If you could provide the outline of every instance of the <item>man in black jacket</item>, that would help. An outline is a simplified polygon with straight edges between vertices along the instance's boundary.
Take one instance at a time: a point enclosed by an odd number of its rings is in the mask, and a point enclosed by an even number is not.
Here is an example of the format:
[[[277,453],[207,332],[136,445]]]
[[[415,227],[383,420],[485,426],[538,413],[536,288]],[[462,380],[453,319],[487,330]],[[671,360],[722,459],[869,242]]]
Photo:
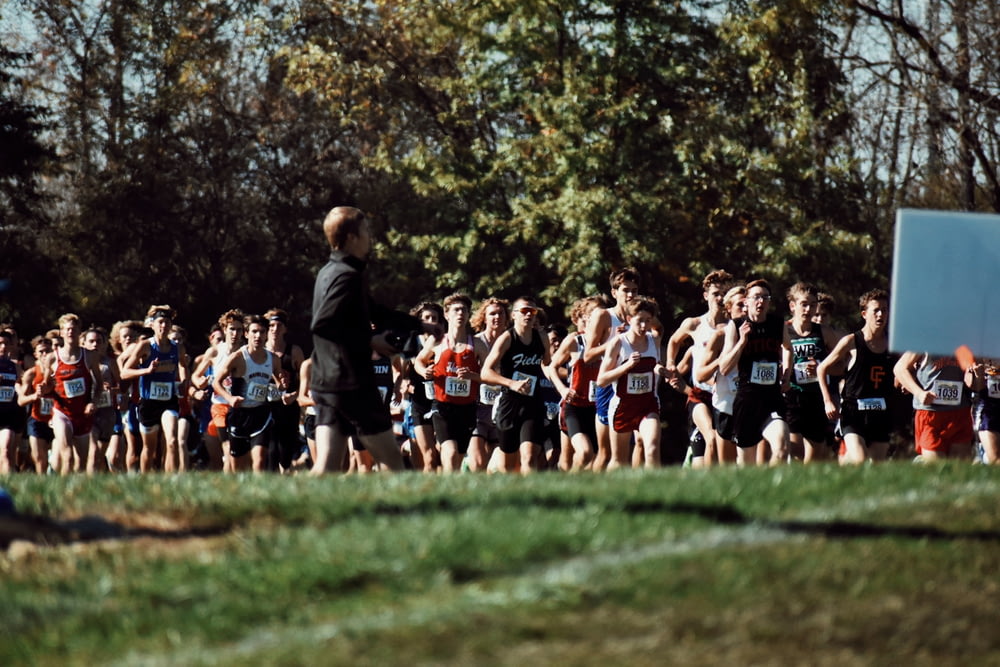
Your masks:
[[[371,244],[369,224],[363,212],[353,207],[336,207],[328,214],[322,227],[331,249],[330,261],[320,270],[315,283],[311,329],[314,347],[310,390],[317,409],[316,432],[317,459],[313,469],[314,475],[336,470],[341,462],[350,436],[356,436],[377,461],[392,470],[402,469],[403,462],[392,431],[391,418],[378,390],[371,360],[373,350],[384,356],[391,356],[399,352],[387,339],[387,335],[407,335],[422,328],[420,321],[408,315],[382,307],[371,300],[364,271]]]

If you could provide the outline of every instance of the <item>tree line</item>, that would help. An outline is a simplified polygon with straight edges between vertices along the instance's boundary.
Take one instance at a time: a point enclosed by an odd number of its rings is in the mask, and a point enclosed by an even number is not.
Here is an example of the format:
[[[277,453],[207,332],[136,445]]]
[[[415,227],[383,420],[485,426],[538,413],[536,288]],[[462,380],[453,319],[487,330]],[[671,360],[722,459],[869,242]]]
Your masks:
[[[840,322],[853,326],[857,294],[889,283],[894,213],[901,206],[1000,211],[997,72],[991,56],[1000,28],[1000,8],[986,0],[931,0],[921,9],[889,0],[620,0],[616,2],[482,0],[253,0],[218,2],[187,0],[0,0],[0,242],[3,252],[0,318],[17,322],[24,335],[41,331],[67,310],[99,324],[142,314],[150,303],[171,303],[196,338],[230,306],[260,313],[273,305],[287,308],[301,333],[308,322],[313,276],[326,257],[319,222],[332,205],[353,204],[373,213],[378,243],[371,284],[382,302],[403,307],[459,289],[477,296],[535,293],[558,318],[578,296],[604,291],[610,268],[634,264],[649,278],[643,290],[660,300],[667,320],[700,308],[700,277],[720,266],[741,277],[764,276],[780,287],[800,279],[814,280],[838,299]]]

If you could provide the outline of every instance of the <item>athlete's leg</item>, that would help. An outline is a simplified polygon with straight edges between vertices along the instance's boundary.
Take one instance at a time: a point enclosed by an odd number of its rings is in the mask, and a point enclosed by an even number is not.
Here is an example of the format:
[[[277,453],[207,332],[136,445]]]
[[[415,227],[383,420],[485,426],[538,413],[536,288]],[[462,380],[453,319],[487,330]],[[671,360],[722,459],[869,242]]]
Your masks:
[[[403,470],[403,464],[402,457],[392,431],[390,429],[374,435],[362,435],[358,437],[377,462],[390,470],[395,471]]]
[[[644,468],[655,468],[660,467],[661,463],[660,458],[660,446],[661,428],[658,414],[653,413],[649,415],[640,422],[639,430],[643,444],[644,458]]]

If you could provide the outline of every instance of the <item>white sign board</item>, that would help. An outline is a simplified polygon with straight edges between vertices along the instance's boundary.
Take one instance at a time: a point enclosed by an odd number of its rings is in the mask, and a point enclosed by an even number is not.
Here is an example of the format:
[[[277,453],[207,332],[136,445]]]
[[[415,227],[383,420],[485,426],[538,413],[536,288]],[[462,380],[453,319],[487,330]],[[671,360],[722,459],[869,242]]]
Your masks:
[[[951,356],[960,345],[967,345],[977,357],[1000,357],[1000,215],[902,209],[897,213],[889,322],[890,348],[894,352],[912,351]]]

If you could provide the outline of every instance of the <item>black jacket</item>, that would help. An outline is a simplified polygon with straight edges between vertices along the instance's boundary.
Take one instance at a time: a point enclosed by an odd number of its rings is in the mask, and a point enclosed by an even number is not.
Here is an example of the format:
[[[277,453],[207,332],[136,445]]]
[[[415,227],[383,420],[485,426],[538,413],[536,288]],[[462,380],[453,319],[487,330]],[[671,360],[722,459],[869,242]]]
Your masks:
[[[315,283],[311,327],[314,347],[310,389],[322,392],[341,392],[376,386],[372,360],[371,339],[373,335],[372,323],[377,332],[389,329],[405,335],[421,328],[419,320],[406,314],[382,307],[371,300],[364,272],[366,262],[341,251],[333,250],[329,261],[319,272]]]

